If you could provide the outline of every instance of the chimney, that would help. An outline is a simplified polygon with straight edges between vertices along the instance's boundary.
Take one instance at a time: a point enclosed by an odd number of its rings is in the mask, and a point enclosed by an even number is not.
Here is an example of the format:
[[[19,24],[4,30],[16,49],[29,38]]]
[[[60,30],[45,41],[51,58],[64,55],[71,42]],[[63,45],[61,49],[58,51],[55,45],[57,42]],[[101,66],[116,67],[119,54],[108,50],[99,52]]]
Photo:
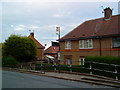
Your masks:
[[[34,32],[31,32],[30,34],[33,38],[34,36]]]
[[[112,14],[112,9],[108,7],[109,8],[105,8],[104,11],[104,20],[109,20],[111,18]]]

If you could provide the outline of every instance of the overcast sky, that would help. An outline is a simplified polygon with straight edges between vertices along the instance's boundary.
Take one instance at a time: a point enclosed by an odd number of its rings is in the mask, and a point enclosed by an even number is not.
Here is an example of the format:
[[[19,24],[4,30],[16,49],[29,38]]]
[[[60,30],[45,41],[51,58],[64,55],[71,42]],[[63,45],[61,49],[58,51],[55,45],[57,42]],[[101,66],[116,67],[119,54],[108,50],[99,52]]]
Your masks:
[[[24,36],[28,36],[30,34],[29,30],[34,30],[35,36],[35,37],[42,45],[47,44],[47,47],[51,45],[51,41],[56,41],[57,38],[58,40],[58,36],[56,34],[56,27],[59,26],[61,27],[61,37],[63,36],[85,21],[88,20],[99,18],[103,17],[103,12],[102,14],[103,9],[104,8],[109,7],[113,8],[113,15],[117,15],[118,13],[118,2],[52,2],[54,1],[50,2],[46,1],[47,2],[36,2],[34,1],[30,2],[26,0],[26,2],[19,2],[16,0],[13,1],[15,2],[7,2],[7,0],[5,1],[3,1],[1,6],[0,7],[2,6],[2,39],[0,39],[0,42],[4,42],[11,34],[15,34]],[[103,6],[103,8],[102,7],[100,6]],[[1,36],[1,32],[0,34]]]

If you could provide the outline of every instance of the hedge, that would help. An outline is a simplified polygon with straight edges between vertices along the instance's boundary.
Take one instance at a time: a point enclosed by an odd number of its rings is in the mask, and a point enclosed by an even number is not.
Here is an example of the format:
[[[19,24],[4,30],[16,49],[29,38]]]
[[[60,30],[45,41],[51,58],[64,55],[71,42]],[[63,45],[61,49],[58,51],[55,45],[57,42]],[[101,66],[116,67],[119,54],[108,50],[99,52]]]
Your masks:
[[[89,56],[85,58],[85,61],[98,62],[102,63],[113,64],[120,65],[120,59],[119,57],[109,56],[101,56],[103,57],[97,56]],[[60,70],[62,71],[70,71],[71,68],[72,72],[86,73],[90,73],[90,70],[86,68],[90,68],[89,63],[85,63],[85,65],[72,65],[72,67],[69,66],[71,65],[60,65]],[[92,68],[103,70],[111,71],[113,72],[115,71],[115,67],[113,66],[108,65],[106,66],[107,65],[97,64],[92,64]],[[110,73],[101,71],[97,71],[93,70],[92,73],[96,75],[104,76],[112,78],[114,78],[117,76],[113,73]],[[54,66],[53,64],[42,64],[43,67],[42,70],[54,70],[54,67],[56,67],[56,70],[59,70],[59,69],[58,65]],[[39,67],[36,67],[36,70],[41,70],[41,63],[35,65]],[[120,67],[117,67],[117,70],[119,74],[120,72]],[[120,79],[120,75],[117,75],[119,79]]]
[[[17,67],[15,66],[19,64],[19,63],[14,57],[8,56],[10,57],[2,57],[2,66],[5,67],[14,67],[12,68]]]
[[[97,62],[102,63],[111,64],[120,65],[120,57],[110,56],[87,56],[85,59],[85,61]],[[115,66],[108,65],[98,64],[91,64],[92,66],[92,68],[104,70],[109,71],[115,72]],[[116,75],[113,73],[101,71],[93,71],[95,70],[91,71],[94,73],[92,74],[104,76],[112,78],[116,78]],[[120,73],[120,66],[117,67],[117,72]],[[88,63],[85,63],[85,67],[89,67]],[[117,75],[120,80],[120,74],[117,74]]]

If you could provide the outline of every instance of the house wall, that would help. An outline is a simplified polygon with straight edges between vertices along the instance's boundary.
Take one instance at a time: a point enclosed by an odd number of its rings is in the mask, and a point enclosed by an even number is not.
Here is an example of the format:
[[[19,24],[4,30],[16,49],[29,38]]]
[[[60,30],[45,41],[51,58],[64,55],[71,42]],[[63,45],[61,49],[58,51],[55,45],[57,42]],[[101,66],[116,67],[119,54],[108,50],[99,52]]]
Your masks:
[[[112,38],[102,38],[101,40],[99,39],[92,39],[93,41],[93,48],[91,49],[79,49],[79,41],[71,41],[71,49],[65,49],[65,42],[60,42],[61,59],[61,63],[60,61],[61,64],[66,64],[66,58],[67,56],[71,56],[70,59],[72,60],[72,64],[74,65],[78,65],[79,64],[79,60],[82,56],[84,58],[86,56],[120,56],[120,48],[112,48]],[[101,54],[100,51],[100,41],[101,43]]]
[[[42,59],[43,59],[43,49],[37,49],[37,58]]]

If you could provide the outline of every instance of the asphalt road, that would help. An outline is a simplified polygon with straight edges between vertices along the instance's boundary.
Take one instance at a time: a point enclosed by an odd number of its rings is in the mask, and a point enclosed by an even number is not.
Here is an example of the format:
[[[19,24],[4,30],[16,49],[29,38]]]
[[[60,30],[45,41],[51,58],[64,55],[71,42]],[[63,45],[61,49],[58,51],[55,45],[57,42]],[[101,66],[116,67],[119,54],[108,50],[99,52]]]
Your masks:
[[[2,88],[108,88],[104,86],[100,86],[89,84],[78,82],[66,80],[64,80],[53,78],[42,76],[40,76],[29,74],[20,73],[7,71],[3,71],[2,74]]]

